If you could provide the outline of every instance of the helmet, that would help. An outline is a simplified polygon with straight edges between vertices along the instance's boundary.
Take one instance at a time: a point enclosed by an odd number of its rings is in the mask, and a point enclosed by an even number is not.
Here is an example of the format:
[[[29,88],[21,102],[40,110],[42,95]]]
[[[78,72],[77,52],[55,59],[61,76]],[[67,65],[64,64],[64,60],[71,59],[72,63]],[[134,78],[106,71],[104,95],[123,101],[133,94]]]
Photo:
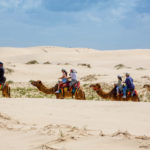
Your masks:
[[[77,71],[75,69],[71,69],[70,72],[77,73]]]
[[[121,78],[123,78],[119,75],[116,77]]]

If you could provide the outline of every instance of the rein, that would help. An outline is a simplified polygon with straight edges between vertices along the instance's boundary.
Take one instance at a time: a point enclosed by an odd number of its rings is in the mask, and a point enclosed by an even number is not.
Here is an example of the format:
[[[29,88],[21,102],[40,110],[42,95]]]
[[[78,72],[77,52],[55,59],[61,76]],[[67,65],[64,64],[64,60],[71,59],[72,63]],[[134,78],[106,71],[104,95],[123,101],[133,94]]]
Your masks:
[[[99,90],[99,88],[94,88],[94,89],[97,93]]]

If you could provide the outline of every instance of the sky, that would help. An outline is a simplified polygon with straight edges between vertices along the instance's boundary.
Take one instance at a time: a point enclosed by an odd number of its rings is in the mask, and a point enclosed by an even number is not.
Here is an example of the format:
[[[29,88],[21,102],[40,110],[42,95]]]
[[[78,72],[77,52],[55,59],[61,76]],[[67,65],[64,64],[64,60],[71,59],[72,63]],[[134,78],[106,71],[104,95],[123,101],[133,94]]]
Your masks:
[[[21,47],[44,46],[53,46],[74,47],[78,47],[91,48],[103,50],[118,49],[150,49],[150,0],[0,0],[0,47]]]

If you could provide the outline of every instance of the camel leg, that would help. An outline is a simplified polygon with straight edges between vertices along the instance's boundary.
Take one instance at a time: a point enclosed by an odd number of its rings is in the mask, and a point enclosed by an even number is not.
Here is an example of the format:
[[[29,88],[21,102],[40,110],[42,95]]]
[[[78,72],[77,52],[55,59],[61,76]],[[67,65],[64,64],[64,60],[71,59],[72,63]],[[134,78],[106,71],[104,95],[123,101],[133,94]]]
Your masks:
[[[8,97],[7,91],[6,90],[8,89],[4,88],[3,87],[2,94],[4,97]]]
[[[76,94],[74,99],[79,100],[86,100],[85,96],[84,95],[80,96],[81,95]]]
[[[11,97],[10,88],[8,85],[8,97],[10,98]]]
[[[1,92],[2,90],[2,96],[5,97],[5,95],[4,90],[3,92],[4,87],[0,89]]]
[[[10,97],[10,88],[7,83],[2,90],[2,93],[4,97]]]
[[[75,99],[80,100],[86,100],[85,93],[85,92],[81,90],[83,89],[79,89],[76,93],[75,95]]]
[[[64,99],[64,98],[61,93],[56,93],[55,96],[56,94],[56,99]]]
[[[140,97],[136,96],[134,98],[133,96],[133,101],[138,102],[140,102],[139,98]]]

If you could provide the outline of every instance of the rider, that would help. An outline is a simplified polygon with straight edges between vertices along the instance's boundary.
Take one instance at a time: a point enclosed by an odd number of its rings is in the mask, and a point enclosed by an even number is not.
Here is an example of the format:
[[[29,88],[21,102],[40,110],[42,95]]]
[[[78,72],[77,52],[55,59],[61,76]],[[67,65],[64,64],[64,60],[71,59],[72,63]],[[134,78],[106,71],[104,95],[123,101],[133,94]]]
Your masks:
[[[70,89],[72,86],[75,86],[73,85],[77,83],[77,77],[76,72],[77,74],[76,70],[72,69],[70,71],[69,77],[70,76],[68,79],[71,78],[71,82],[69,84]]]
[[[118,79],[118,83],[116,85],[117,96],[118,96],[120,91],[122,91],[123,87],[122,82],[122,78],[119,74],[117,77]]]
[[[0,84],[4,84],[6,80],[6,78],[4,76],[5,71],[3,65],[2,61],[1,63],[0,61]]]
[[[62,71],[62,77],[58,78],[63,80],[59,82],[57,91],[55,92],[58,93],[59,93],[60,86],[65,83],[67,82],[67,71],[64,69],[60,70]]]
[[[131,78],[129,73],[126,73],[126,78],[125,82],[126,86],[123,87],[123,98],[126,98],[126,91],[130,91],[131,92],[131,96],[135,95],[134,94],[134,90],[135,88],[132,77]]]

